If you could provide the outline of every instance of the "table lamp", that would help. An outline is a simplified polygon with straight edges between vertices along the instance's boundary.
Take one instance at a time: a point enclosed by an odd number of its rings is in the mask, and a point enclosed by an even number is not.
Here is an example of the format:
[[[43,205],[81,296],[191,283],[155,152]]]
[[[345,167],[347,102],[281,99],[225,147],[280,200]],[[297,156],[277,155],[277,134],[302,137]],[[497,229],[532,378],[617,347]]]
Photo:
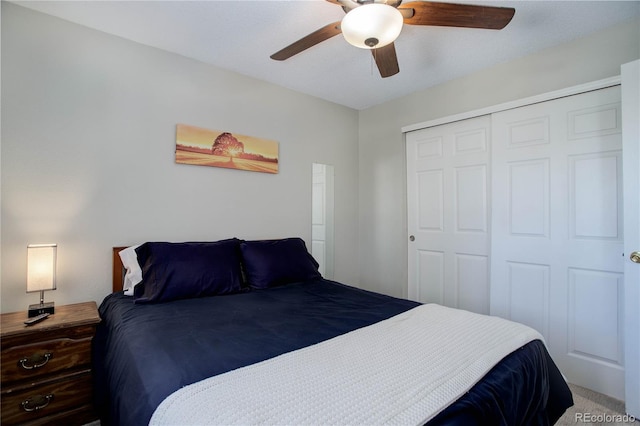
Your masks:
[[[29,305],[28,312],[28,317],[33,317],[45,313],[54,314],[54,302],[44,302],[44,292],[50,290],[56,290],[56,264],[57,244],[35,244],[27,246],[27,293],[40,292],[40,304]]]

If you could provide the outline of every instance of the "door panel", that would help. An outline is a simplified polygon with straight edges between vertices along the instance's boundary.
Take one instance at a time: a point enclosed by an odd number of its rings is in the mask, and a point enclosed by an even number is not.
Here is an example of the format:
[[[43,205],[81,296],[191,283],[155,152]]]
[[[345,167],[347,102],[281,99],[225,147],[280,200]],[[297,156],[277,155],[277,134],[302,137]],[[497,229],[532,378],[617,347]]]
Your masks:
[[[409,298],[423,302],[432,302],[482,313],[489,313],[489,242],[488,238],[489,216],[489,117],[480,117],[407,134],[407,165],[408,229],[414,240],[409,242]]]
[[[622,157],[620,87],[613,87],[492,114],[492,170],[491,313],[531,325],[542,333],[555,360],[570,382],[622,399],[624,394],[623,330],[622,326],[623,300]]]
[[[548,335],[549,329],[549,315],[550,269],[549,265],[509,261],[507,265],[508,271],[508,290],[510,295],[507,317],[514,321],[529,325],[544,335]]]

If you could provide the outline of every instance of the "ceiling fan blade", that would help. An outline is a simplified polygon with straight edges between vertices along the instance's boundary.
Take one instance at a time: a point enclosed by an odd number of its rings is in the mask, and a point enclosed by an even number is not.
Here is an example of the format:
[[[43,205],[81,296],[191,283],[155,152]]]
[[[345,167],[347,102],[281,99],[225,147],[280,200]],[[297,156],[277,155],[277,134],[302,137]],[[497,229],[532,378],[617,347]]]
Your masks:
[[[487,29],[502,29],[510,22],[515,13],[515,9],[506,7],[495,7],[463,4],[445,3],[425,1],[413,1],[415,2],[403,3],[399,8],[405,18],[403,23],[414,25],[448,26]]]
[[[305,50],[330,38],[341,33],[340,22],[334,22],[336,23],[329,24],[319,29],[284,48],[270,56],[272,59],[281,61],[289,58]]]
[[[397,59],[395,47],[393,43],[385,46],[377,49],[372,49],[372,53],[381,76],[384,78],[392,76],[399,72],[399,67]]]
[[[341,6],[347,11],[359,6],[361,5],[356,1],[350,0],[326,0],[327,2]]]

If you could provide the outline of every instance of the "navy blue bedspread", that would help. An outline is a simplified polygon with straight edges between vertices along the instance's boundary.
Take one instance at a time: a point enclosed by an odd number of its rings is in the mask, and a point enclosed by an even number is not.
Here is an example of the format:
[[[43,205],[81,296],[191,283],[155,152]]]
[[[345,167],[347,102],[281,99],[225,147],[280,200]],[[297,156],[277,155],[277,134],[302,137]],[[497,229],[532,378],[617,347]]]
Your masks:
[[[380,321],[417,306],[416,302],[390,297],[321,279],[262,290],[253,290],[239,294],[180,300],[167,303],[146,305],[134,304],[132,298],[117,292],[106,297],[99,309],[102,320],[94,340],[95,399],[104,425],[147,425],[155,409],[166,397],[179,388],[206,378],[316,343]],[[432,424],[445,425],[492,424],[499,425],[531,424],[542,425],[551,424],[572,404],[571,393],[541,342],[533,342],[506,358],[468,393],[433,420]]]

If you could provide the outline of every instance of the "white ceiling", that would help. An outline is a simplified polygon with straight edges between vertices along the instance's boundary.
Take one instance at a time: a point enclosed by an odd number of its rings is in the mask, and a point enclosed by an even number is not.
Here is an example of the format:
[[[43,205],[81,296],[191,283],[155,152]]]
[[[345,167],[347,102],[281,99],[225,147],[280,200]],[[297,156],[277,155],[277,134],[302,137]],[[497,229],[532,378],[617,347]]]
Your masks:
[[[323,0],[236,0],[232,1],[13,1],[17,4],[131,40],[205,62],[359,110],[504,62],[595,32],[640,15],[640,1],[454,1],[460,3],[515,7],[516,13],[510,24],[501,31],[405,25],[395,44],[400,68],[400,74],[383,79],[379,75],[370,52],[351,46],[339,35],[282,62],[271,60],[270,55],[324,25],[341,20],[345,13],[340,7]]]

